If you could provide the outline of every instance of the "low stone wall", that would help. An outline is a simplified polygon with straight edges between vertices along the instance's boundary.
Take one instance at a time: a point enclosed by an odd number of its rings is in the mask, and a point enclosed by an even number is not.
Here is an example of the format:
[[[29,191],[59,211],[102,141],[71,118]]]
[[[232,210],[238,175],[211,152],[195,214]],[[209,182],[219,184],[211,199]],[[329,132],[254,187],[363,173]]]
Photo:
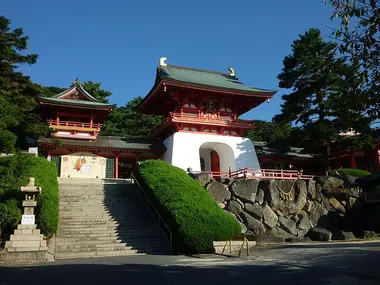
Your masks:
[[[214,180],[209,174],[198,174],[195,179],[199,181],[212,196],[220,206],[234,216],[242,224],[243,230],[247,235],[258,236],[272,236],[292,240],[299,238],[308,237],[312,240],[327,241],[332,239],[341,240],[353,239],[355,237],[352,231],[359,235],[363,235],[362,230],[358,226],[362,202],[360,198],[361,189],[354,187],[347,181],[331,177],[319,177],[314,180],[274,180],[240,179],[235,181],[231,179],[221,179]]]

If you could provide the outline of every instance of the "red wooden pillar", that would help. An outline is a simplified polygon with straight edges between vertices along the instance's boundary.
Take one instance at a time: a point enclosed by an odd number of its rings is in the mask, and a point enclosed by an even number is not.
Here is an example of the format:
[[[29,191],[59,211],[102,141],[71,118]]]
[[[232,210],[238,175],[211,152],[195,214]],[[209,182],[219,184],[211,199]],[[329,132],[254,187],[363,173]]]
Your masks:
[[[114,178],[118,179],[119,174],[118,171],[119,170],[118,167],[119,160],[119,156],[118,153],[115,157],[114,162]]]
[[[342,168],[343,166],[343,162],[342,157],[338,156],[337,159],[337,166],[338,168]]]
[[[364,150],[364,168],[367,172],[369,169],[369,161],[370,157],[368,151],[366,150]]]
[[[380,170],[380,145],[377,145],[376,148],[376,154],[375,152],[377,165],[377,170]]]
[[[352,169],[356,169],[356,163],[355,154],[354,152],[350,152],[349,154],[350,162],[350,166]]]
[[[93,116],[91,112],[90,117],[90,128],[94,127],[93,126]]]

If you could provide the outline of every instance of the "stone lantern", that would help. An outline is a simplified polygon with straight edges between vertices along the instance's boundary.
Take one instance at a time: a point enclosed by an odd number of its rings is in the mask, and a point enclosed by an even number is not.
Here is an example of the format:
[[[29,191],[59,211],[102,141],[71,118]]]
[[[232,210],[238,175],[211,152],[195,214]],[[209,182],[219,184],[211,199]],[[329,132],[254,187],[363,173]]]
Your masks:
[[[0,255],[0,260],[3,261],[19,262],[34,261],[46,261],[47,253],[47,245],[46,241],[35,223],[35,219],[34,210],[37,205],[36,196],[42,191],[41,187],[36,187],[34,178],[30,176],[28,185],[21,187],[21,191],[25,194],[25,198],[22,202],[22,206],[24,207],[24,211],[21,222],[14,231],[14,234],[10,235],[10,240],[5,243],[6,254]]]
[[[36,196],[38,194],[42,192],[42,188],[40,187],[35,186],[35,180],[32,176],[31,178],[30,176],[28,185],[24,186],[21,186],[21,191],[25,194],[25,198],[22,202],[22,206],[24,207],[24,212],[22,216],[21,224],[24,225],[34,225],[35,223],[35,219],[34,210],[37,205]]]

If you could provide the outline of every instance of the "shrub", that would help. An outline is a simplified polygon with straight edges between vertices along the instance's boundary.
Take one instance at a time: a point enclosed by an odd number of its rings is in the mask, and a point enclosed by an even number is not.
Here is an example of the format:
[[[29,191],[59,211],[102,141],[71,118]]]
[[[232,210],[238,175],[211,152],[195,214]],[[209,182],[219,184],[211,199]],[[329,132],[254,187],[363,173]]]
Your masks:
[[[156,208],[169,227],[173,235],[173,251],[180,253],[201,253],[210,252],[213,248],[213,240],[226,240],[240,234],[241,229],[239,223],[229,214],[223,211],[203,187],[182,170],[163,161],[157,160],[148,160],[141,164],[138,171],[139,181]]]
[[[18,200],[14,199],[10,199],[3,202],[5,203],[0,203],[0,229],[2,230],[5,228],[15,228],[21,219],[22,213],[22,212],[20,208],[20,203]]]
[[[347,168],[339,168],[341,169],[336,169],[332,171],[333,175],[338,177],[340,176],[344,176],[348,175],[360,178],[372,174],[369,172],[364,170]],[[337,173],[339,174],[336,174]]]
[[[42,233],[48,237],[53,236],[57,229],[59,216],[59,198],[58,191],[57,170],[55,164],[46,160],[45,158],[32,156],[25,154],[17,154],[17,155],[1,158],[0,159],[0,187],[5,191],[2,199],[4,200],[17,198],[19,201],[23,196],[20,190],[20,187],[26,185],[30,176],[35,178],[35,185],[42,187],[42,193],[38,197],[38,205],[36,215],[37,222],[39,225]]]

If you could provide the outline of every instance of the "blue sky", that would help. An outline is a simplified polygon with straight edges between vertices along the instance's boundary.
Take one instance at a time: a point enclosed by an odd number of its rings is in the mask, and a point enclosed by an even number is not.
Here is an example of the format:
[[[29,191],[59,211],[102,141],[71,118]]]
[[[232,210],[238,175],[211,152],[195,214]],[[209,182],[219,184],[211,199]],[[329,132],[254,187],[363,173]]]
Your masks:
[[[241,81],[250,86],[278,90],[277,74],[281,71],[283,58],[291,52],[291,42],[311,27],[320,28],[325,37],[330,36],[330,30],[322,25],[331,26],[330,17],[332,9],[322,4],[320,0],[263,1],[241,0],[236,1],[212,0],[173,1],[169,0],[154,1],[102,0],[28,1],[2,1],[2,14],[11,19],[13,28],[22,27],[30,38],[28,51],[39,54],[39,59],[36,65],[22,67],[23,71],[39,84],[68,87],[77,76],[81,81],[88,80],[101,82],[104,89],[112,91],[111,102],[121,105],[138,96],[145,96],[154,83],[156,69],[160,57],[167,56],[167,64],[172,64],[227,72],[228,67],[233,67]],[[265,103],[246,114],[244,118],[269,120],[280,111],[281,95],[287,90],[279,90],[270,103]]]

